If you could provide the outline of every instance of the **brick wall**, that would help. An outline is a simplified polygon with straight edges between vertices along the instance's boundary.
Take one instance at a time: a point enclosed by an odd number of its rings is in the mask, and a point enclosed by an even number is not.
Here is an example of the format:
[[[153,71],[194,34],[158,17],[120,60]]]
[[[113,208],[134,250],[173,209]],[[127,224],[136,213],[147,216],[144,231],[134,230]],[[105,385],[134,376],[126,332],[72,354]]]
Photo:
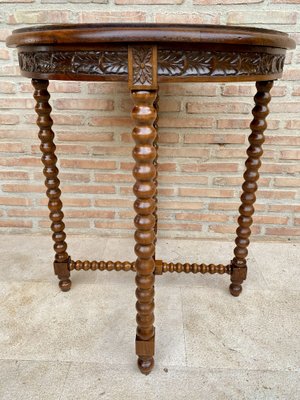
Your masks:
[[[300,42],[300,0],[69,0],[0,0],[0,166],[0,231],[11,233],[36,232],[50,232],[42,172],[30,81],[19,76],[16,52],[5,48],[5,38],[13,29],[32,24],[80,22],[174,22],[243,25],[283,30]],[[247,143],[248,127],[251,120],[252,97],[255,92],[254,83],[179,84],[161,84],[160,103],[159,227],[161,236],[228,238],[234,235]],[[55,81],[50,84],[51,98],[60,166],[64,208],[67,232],[94,233],[98,235],[132,236],[133,226],[132,195],[131,124],[129,113],[132,106],[126,83],[92,83]],[[297,49],[287,55],[284,78],[276,83],[272,91],[273,98],[267,136],[253,228],[255,238],[268,239],[300,238],[300,81],[300,54]]]

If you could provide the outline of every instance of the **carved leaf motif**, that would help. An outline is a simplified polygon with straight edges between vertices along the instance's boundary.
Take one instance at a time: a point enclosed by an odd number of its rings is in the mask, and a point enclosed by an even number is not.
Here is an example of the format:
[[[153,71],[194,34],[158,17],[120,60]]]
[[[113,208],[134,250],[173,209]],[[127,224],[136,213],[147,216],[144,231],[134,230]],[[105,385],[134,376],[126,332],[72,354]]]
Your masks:
[[[158,53],[158,75],[163,76],[215,76],[242,75],[262,75],[282,72],[285,56],[281,54],[268,54],[255,52],[242,53],[230,52],[232,53],[186,50],[170,50],[160,49]],[[60,51],[54,52],[20,52],[18,56],[21,70],[33,73],[63,73],[97,75],[128,75],[127,51],[84,51],[64,52]],[[152,54],[149,46],[134,52],[134,80],[136,85],[152,85]]]
[[[166,50],[164,50],[159,52],[158,63],[158,71],[159,75],[174,76],[178,75],[182,75],[185,68],[185,61],[183,53],[178,51]]]
[[[212,59],[212,76],[229,75],[235,75],[239,69],[240,63],[241,65],[240,57],[239,53],[216,53]]]
[[[94,74],[102,74],[102,72],[98,64],[99,64],[99,58],[101,53],[99,52],[91,51],[89,52],[76,52],[72,58],[70,66],[71,67],[71,71],[75,73]]]
[[[128,72],[128,63],[127,52],[110,52],[106,51],[102,53],[102,55],[99,60],[99,64],[100,68],[104,73],[113,74],[127,74]]]
[[[213,56],[211,52],[201,52],[191,51],[187,53],[186,58],[187,69],[189,74],[194,75],[210,75],[210,74],[212,67],[212,62]]]

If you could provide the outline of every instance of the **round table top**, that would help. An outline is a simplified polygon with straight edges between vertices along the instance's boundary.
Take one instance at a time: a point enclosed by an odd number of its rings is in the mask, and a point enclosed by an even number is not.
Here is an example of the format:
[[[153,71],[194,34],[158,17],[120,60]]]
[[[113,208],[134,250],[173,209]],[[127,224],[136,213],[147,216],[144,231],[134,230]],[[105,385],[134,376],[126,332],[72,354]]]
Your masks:
[[[111,23],[109,24],[70,24],[48,25],[27,28],[15,29],[8,38],[6,42],[9,47],[30,46],[39,45],[85,44],[102,43],[133,43],[142,42],[163,43],[167,42],[192,43],[207,43],[237,45],[264,46],[286,49],[291,49],[295,48],[295,41],[283,32],[272,30],[256,28],[224,26],[220,25],[173,24],[147,24]]]

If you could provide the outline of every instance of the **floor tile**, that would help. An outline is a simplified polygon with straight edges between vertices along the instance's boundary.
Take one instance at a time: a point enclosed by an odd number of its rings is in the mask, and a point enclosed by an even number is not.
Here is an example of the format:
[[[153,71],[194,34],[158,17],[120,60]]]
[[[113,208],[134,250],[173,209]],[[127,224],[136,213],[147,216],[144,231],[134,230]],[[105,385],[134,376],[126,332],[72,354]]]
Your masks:
[[[70,363],[46,362],[7,360],[0,360],[0,398],[3,400],[60,400],[63,387],[70,367]]]
[[[219,289],[212,292],[207,289],[182,288],[183,313],[187,358],[188,365],[194,367],[222,368],[265,369],[300,370],[300,329],[299,308],[300,292],[245,290],[239,298],[235,298],[229,295],[225,296]]]
[[[136,366],[117,366],[113,367],[97,364],[75,364],[71,366],[62,396],[64,400],[92,400],[105,399],[123,400],[127,399],[134,400],[146,399],[153,400],[166,400],[170,397],[174,400],[181,400],[185,399],[194,400],[204,399],[217,400],[231,399],[248,400],[298,400],[300,391],[299,372],[264,371],[212,370],[188,368],[168,367],[170,368],[156,366],[150,375],[144,376],[139,373]]]
[[[252,253],[259,266],[259,268],[265,279],[268,288],[273,289],[277,289],[300,290],[300,276],[299,272],[300,266],[300,243],[254,243],[252,246]]]
[[[0,301],[3,307],[3,311],[0,316],[0,323],[2,327],[0,339],[0,358],[39,360],[84,361],[107,362],[121,364],[135,362],[134,343],[136,326],[135,317],[135,302],[134,291],[117,285],[103,287],[99,285],[85,284],[79,285],[67,293],[60,292],[56,286],[46,283],[24,282],[26,283],[0,283]],[[166,362],[172,365],[185,365],[185,353],[181,304],[177,302],[176,309],[171,298],[169,304],[166,296],[163,301],[158,301],[156,308],[156,333],[157,337],[156,346],[160,349],[156,362]]]

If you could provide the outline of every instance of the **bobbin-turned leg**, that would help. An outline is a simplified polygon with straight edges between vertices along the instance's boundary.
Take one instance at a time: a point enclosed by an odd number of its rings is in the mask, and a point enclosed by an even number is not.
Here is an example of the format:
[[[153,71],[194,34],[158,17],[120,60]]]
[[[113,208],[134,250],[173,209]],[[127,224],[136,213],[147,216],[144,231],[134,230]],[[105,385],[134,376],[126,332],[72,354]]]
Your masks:
[[[36,102],[35,110],[38,115],[37,120],[37,124],[39,128],[39,138],[41,142],[40,148],[42,152],[42,161],[44,165],[43,172],[46,178],[45,183],[47,188],[48,206],[50,212],[49,217],[52,222],[51,227],[53,233],[52,237],[55,243],[54,246],[55,253],[54,270],[60,281],[59,285],[62,291],[67,291],[71,288],[70,272],[68,267],[69,257],[67,251],[67,245],[65,241],[66,237],[64,230],[65,226],[63,220],[62,203],[60,199],[61,192],[59,188],[58,169],[56,165],[57,159],[55,152],[56,147],[54,143],[54,133],[51,127],[53,123],[52,119],[50,115],[51,111],[51,107],[49,103],[50,95],[47,89],[49,84],[48,80],[33,79],[32,84],[35,90],[34,95]]]
[[[137,288],[136,292],[137,300],[136,304],[137,314],[137,323],[136,350],[138,357],[138,365],[141,371],[146,374],[150,372],[153,367],[154,361],[153,357],[154,353],[154,278],[155,262],[153,257],[155,250],[155,214],[156,203],[155,199],[156,191],[155,179],[156,173],[156,169],[153,163],[156,155],[156,150],[153,144],[156,134],[156,130],[153,125],[155,119],[156,113],[153,103],[156,96],[156,91],[133,91],[132,95],[135,105],[133,109],[132,116],[136,124],[132,134],[136,144],[133,152],[133,156],[136,162],[133,170],[133,174],[136,180],[133,190],[137,198],[134,204],[134,208],[137,214],[135,221],[136,230],[135,235],[136,244],[135,247],[135,252],[137,256],[136,264],[136,280]]]
[[[133,171],[133,175],[136,180],[133,190],[136,196],[134,207],[137,214],[134,221],[136,227],[135,238],[136,242],[135,251],[137,258],[135,265],[136,269],[136,282],[137,286],[136,293],[137,300],[136,305],[137,314],[136,351],[138,358],[138,367],[143,374],[149,374],[154,365],[154,346],[155,338],[154,317],[154,282],[155,262],[154,258],[156,237],[156,218],[155,214],[156,208],[156,158],[157,154],[155,142],[157,134],[155,124],[157,116],[155,102],[157,95],[157,47],[150,45],[133,45],[128,48],[128,66],[129,86],[134,104],[132,115],[135,125],[132,132],[132,136],[135,142],[133,153],[135,164]]]
[[[257,189],[257,182],[259,178],[259,169],[261,165],[260,157],[263,155],[262,145],[265,139],[264,132],[267,127],[266,118],[269,112],[268,105],[271,99],[270,92],[273,85],[273,81],[261,81],[256,83],[257,92],[254,97],[255,105],[252,111],[254,118],[251,123],[250,127],[252,132],[249,137],[249,141],[250,145],[247,150],[248,159],[246,161],[246,170],[244,174],[244,182],[242,187],[243,191],[241,198],[242,203],[239,209],[238,227],[236,231],[237,235],[235,242],[236,244],[234,251],[235,256],[231,262],[232,269],[230,291],[233,296],[239,296],[242,290],[242,282],[246,279],[247,271],[247,265],[246,258],[248,254],[247,248],[250,242],[249,238],[251,233],[250,227],[253,221],[252,216],[254,212],[254,205],[256,198],[255,193]]]

